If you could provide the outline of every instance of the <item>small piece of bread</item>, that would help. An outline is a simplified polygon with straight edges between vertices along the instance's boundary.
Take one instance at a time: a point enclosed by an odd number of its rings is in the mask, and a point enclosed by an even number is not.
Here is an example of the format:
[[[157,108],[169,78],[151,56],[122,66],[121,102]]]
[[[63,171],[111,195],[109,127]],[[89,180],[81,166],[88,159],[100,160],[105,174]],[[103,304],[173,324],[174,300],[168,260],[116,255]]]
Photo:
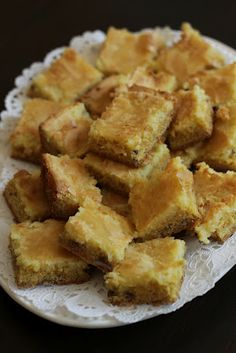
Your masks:
[[[86,198],[91,198],[97,202],[101,202],[102,197],[99,189],[95,186],[97,182],[94,178],[90,176],[84,165],[84,162],[80,159],[72,159],[67,156],[58,157],[48,154],[42,154],[42,177],[43,175],[47,195],[51,207],[52,215],[57,218],[65,219],[77,212],[78,208],[82,205]]]
[[[144,242],[145,243],[130,244],[126,251],[124,260],[117,264],[112,271],[105,275],[105,284],[108,290],[108,296],[112,304],[125,306],[135,304],[152,304],[159,305],[173,302],[177,300],[184,275],[185,261],[184,257],[186,248],[184,240],[177,240],[167,237],[163,239],[156,239]]]
[[[50,210],[49,206],[44,190],[43,184],[41,178],[40,172],[37,171],[30,173],[25,170],[21,170],[15,174],[12,179],[8,182],[4,191],[4,196],[17,222],[22,222],[27,220],[34,221],[40,221],[46,219],[50,217]]]
[[[130,32],[125,29],[118,29],[111,27],[108,30],[106,39],[103,45],[97,61],[97,67],[103,72],[107,74],[112,74],[117,73],[126,74],[134,70],[136,67],[150,63],[156,54],[158,49],[163,45],[163,38],[159,33],[152,31],[146,31],[139,34],[135,34]]]
[[[48,220],[42,223],[38,222],[31,223],[27,222],[12,225],[10,237],[10,248],[15,264],[15,272],[17,285],[20,287],[33,287],[40,284],[60,284],[81,283],[89,280],[89,268],[87,264],[63,248],[59,243],[59,237],[64,228],[64,221]]]
[[[150,176],[152,172],[156,169],[163,170],[166,166],[170,157],[169,151],[166,145],[162,143],[158,143],[149,154],[147,164],[141,167],[136,168],[117,162],[108,159],[92,153],[87,154],[84,160],[86,166],[90,172],[94,175],[98,182],[111,188],[123,194],[128,194],[131,190],[134,184]]]
[[[45,98],[53,101],[67,103],[72,103],[94,85],[102,79],[102,73],[88,63],[72,48],[66,48],[60,58],[56,59],[49,68],[36,75],[33,79],[30,95],[33,96]]]
[[[224,171],[231,170],[236,171],[236,102],[232,102],[225,106],[220,107],[217,112],[212,135],[201,148],[201,156],[197,159],[200,161],[204,161],[208,164],[213,168],[219,171]]]
[[[98,120],[94,122],[90,130],[89,136],[90,146],[90,150],[106,157],[135,167],[139,167],[147,162],[147,156],[157,142],[161,140],[171,121],[174,109],[174,105],[172,97],[167,93],[162,93],[146,88],[137,86],[133,86],[126,92],[119,94]]]
[[[88,198],[84,204],[84,206],[79,208],[79,212],[74,216],[70,217],[65,226],[65,230],[61,237],[61,244],[66,248],[88,263],[93,265],[104,271],[111,270],[115,264],[123,259],[126,248],[133,238],[133,227],[127,219],[114,211],[110,208],[95,202]]]
[[[213,127],[212,116],[213,118],[213,112],[209,98],[205,93],[199,86],[195,85],[192,90],[186,91],[179,91],[177,95],[178,99],[176,116],[173,120],[168,133],[168,141],[171,149],[174,150],[182,149],[201,141],[205,139],[211,135]]]
[[[39,125],[47,119],[52,115],[56,114],[62,108],[61,104],[42,99],[35,98],[27,100],[24,105],[22,114],[17,124],[15,129],[10,137],[11,151],[11,156],[15,158],[24,160],[29,161],[35,163],[39,163],[41,155],[41,146],[39,132]]]
[[[205,90],[207,94],[211,99],[214,105],[225,104],[236,100],[236,62],[230,64],[218,69],[206,70],[202,71],[188,80],[184,85],[188,87],[193,85],[197,83]]]
[[[63,154],[67,154],[71,157],[79,157],[84,155],[88,150],[88,135],[91,125],[93,121],[90,117],[85,108],[83,103],[77,103],[66,107],[57,114],[51,117],[41,124],[39,129],[43,151],[54,155]]]
[[[137,230],[137,237],[145,240],[160,237],[169,236],[183,230],[191,228],[199,214],[197,208],[195,196],[193,188],[193,175],[182,162],[180,156],[170,160],[165,170],[157,175],[153,174],[150,179],[141,182],[136,184],[131,191],[130,196],[129,203],[131,207],[132,217]]]
[[[197,170],[194,175],[194,186],[196,194],[196,198],[201,218],[198,219],[194,227],[194,230],[201,242],[209,243],[209,238],[222,242],[231,236],[236,231],[236,173],[231,171],[224,173],[220,173],[213,170],[205,163],[199,163],[197,166]]]
[[[116,192],[111,189],[107,188],[103,188],[101,189],[102,197],[102,202],[104,205],[109,207],[116,212],[126,217],[129,215],[128,197],[120,194]]]
[[[172,46],[162,50],[157,58],[157,69],[160,70],[166,71],[176,76],[180,83],[184,82],[188,77],[202,70],[216,67],[221,67],[225,61],[223,55],[215,49],[203,39],[199,32],[193,29],[190,24],[186,23],[182,23],[182,31],[180,40]]]

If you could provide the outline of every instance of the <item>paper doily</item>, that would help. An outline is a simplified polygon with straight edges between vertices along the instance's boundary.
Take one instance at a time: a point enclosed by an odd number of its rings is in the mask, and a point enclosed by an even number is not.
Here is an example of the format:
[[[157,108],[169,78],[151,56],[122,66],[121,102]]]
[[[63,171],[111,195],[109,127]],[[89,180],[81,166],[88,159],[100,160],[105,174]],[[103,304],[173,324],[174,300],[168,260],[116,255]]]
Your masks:
[[[2,192],[7,182],[17,170],[24,168],[29,169],[36,168],[29,164],[10,158],[10,150],[8,141],[10,133],[14,128],[22,109],[22,105],[26,98],[26,92],[34,75],[46,67],[61,54],[63,48],[58,48],[48,54],[43,63],[34,63],[27,69],[23,70],[22,74],[15,81],[15,88],[6,96],[5,103],[6,110],[1,113],[0,134],[0,225],[1,232],[0,237],[0,284],[4,289],[15,301],[36,314],[49,320],[66,325],[80,327],[110,327],[128,324],[175,311],[186,303],[210,290],[220,278],[236,264],[236,233],[222,245],[215,243],[208,245],[201,245],[196,238],[187,239],[187,263],[185,276],[179,298],[174,304],[158,306],[142,305],[125,308],[113,306],[107,302],[106,291],[103,285],[102,277],[98,276],[86,283],[79,285],[53,286],[41,286],[31,289],[20,289],[16,287],[10,254],[8,248],[9,230],[13,220],[12,215],[5,202]],[[75,37],[70,41],[70,45],[83,55],[90,63],[94,63],[101,44],[105,37],[104,33],[98,30],[94,32],[87,32],[80,36]],[[210,38],[206,38],[210,43],[224,54],[228,63],[236,60],[236,52],[232,49],[221,43]],[[162,32],[168,43],[176,40],[180,32],[167,29],[156,29]]]

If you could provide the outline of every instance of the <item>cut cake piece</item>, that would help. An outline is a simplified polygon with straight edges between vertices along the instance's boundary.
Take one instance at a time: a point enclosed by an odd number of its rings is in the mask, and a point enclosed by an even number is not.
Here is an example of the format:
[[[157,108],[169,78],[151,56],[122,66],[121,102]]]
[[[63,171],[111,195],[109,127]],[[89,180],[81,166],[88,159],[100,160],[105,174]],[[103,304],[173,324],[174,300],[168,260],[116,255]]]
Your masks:
[[[91,125],[93,121],[86,110],[83,103],[77,103],[62,109],[59,113],[54,115],[41,124],[39,129],[43,151],[55,155],[63,154],[67,154],[71,157],[79,157],[84,155],[88,150],[88,135]]]
[[[199,215],[193,188],[193,175],[182,162],[180,156],[170,160],[166,168],[162,173],[158,172],[157,175],[153,174],[150,179],[141,182],[136,184],[131,191],[130,196],[129,203],[131,207],[132,218],[136,227],[137,231],[136,237],[144,240],[171,235],[192,227],[195,221]]]
[[[35,163],[39,163],[42,151],[41,150],[41,146],[39,132],[39,125],[47,119],[52,115],[57,113],[62,107],[62,105],[58,103],[49,101],[42,99],[34,98],[36,99],[30,99],[25,102],[23,107],[23,111],[20,118],[17,122],[16,128],[13,132],[10,137],[11,151],[11,156],[17,159],[21,159]]]
[[[205,139],[211,135],[213,127],[213,111],[209,97],[205,93],[199,86],[195,85],[191,90],[178,92],[178,99],[176,116],[173,120],[168,133],[168,141],[171,149],[173,150],[182,149],[194,144]]]
[[[147,31],[137,34],[132,33],[124,29],[117,29],[113,27],[110,27],[107,32],[107,36],[103,44],[101,51],[97,60],[97,67],[103,72],[107,74],[112,74],[117,73],[126,74],[134,70],[138,66],[148,64],[150,63],[156,54],[158,49],[163,45],[163,38],[158,32],[152,31]]]
[[[47,195],[51,206],[51,210],[54,217],[66,219],[70,216],[75,214],[80,206],[82,205],[86,198],[91,198],[100,203],[102,198],[100,190],[96,186],[96,180],[91,176],[89,174],[84,165],[83,159],[72,159],[67,156],[58,157],[48,154],[43,154],[42,159],[42,177],[43,175]]]
[[[27,220],[34,221],[40,221],[46,219],[50,217],[50,208],[46,196],[41,178],[40,171],[36,171],[31,173],[25,170],[19,170],[7,184],[4,191],[4,196],[17,222],[22,222]]]
[[[198,219],[194,227],[194,230],[201,242],[209,243],[209,239],[217,240],[217,241],[222,242],[231,236],[236,230],[236,173],[231,171],[226,173],[216,172],[205,163],[199,163],[197,166],[197,170],[194,175],[194,185],[196,194],[196,198],[201,218]]]
[[[102,73],[88,63],[72,48],[66,48],[60,57],[53,62],[51,66],[35,76],[33,79],[30,95],[33,96],[37,96],[58,102],[68,103],[72,103],[94,85],[102,79]]]
[[[65,227],[65,230],[61,237],[61,243],[64,247],[72,252],[88,263],[93,265],[104,271],[111,270],[115,264],[124,258],[125,249],[132,240],[133,236],[133,228],[130,222],[124,217],[120,215],[107,206],[97,203],[90,199],[87,199],[83,207],[80,207],[78,213],[74,216],[70,217]]]
[[[77,257],[66,250],[59,244],[59,237],[64,228],[64,222],[50,219],[42,223],[38,222],[26,222],[12,225],[10,237],[10,248],[15,264],[15,272],[17,285],[20,287],[33,287],[42,284],[60,284],[81,283],[89,280],[89,266]]]
[[[127,92],[119,94],[98,120],[94,122],[90,130],[89,136],[90,146],[90,150],[106,157],[135,167],[139,167],[147,162],[147,156],[157,142],[162,139],[171,121],[174,110],[173,98],[167,93],[161,93],[147,88],[136,86],[132,86]]]
[[[150,240],[143,243],[134,243],[129,245],[126,251],[124,260],[117,264],[112,271],[105,275],[105,284],[108,290],[108,296],[112,304],[125,306],[135,304],[152,304],[159,305],[174,302],[178,297],[184,274],[185,262],[184,256],[186,248],[184,240],[176,240],[172,238],[166,237],[167,238]]]

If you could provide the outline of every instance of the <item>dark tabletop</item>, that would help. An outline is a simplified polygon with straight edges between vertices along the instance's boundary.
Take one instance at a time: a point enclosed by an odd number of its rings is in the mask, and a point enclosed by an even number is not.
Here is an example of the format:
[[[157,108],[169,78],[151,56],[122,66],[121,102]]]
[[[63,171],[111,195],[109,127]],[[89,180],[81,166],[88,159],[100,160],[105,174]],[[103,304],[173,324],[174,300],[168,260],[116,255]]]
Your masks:
[[[8,353],[71,352],[69,351],[105,353],[146,352],[162,353],[166,352],[185,353],[236,353],[236,269],[232,269],[212,290],[202,297],[197,298],[176,312],[171,314],[162,316],[129,326],[111,329],[93,330],[78,329],[65,327],[54,324],[40,318],[30,313],[18,305],[12,300],[0,288],[0,353]],[[111,0],[91,1],[87,0],[79,1],[59,0],[55,1],[43,0],[8,1],[1,2],[0,9],[1,16],[0,25],[1,71],[0,79],[1,85],[0,95],[1,109],[3,108],[5,95],[13,86],[15,77],[20,74],[21,70],[35,61],[40,61],[48,51],[56,47],[66,45],[72,36],[79,34],[87,30],[101,29],[105,30],[110,25],[118,27],[127,27],[133,31],[145,27],[169,25],[173,28],[178,28],[182,21],[189,21],[203,33],[218,39],[231,46],[236,48],[235,22],[236,6],[236,1],[212,1],[194,0],[195,5],[190,1],[151,1]]]

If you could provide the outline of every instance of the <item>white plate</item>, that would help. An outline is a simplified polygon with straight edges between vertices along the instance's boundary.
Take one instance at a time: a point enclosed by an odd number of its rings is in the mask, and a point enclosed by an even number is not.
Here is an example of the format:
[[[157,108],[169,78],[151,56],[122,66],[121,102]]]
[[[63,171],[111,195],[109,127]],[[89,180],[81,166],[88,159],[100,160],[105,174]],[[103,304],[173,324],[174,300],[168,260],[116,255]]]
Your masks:
[[[2,191],[7,182],[17,170],[24,168],[30,169],[34,168],[31,164],[11,159],[8,141],[9,135],[13,129],[20,114],[25,97],[25,93],[33,76],[51,63],[61,52],[63,48],[59,48],[48,54],[43,63],[33,63],[30,68],[23,70],[23,74],[15,79],[15,87],[7,96],[5,101],[6,109],[1,115],[2,121],[0,125],[0,222],[0,284],[7,293],[18,303],[32,312],[44,318],[57,323],[70,326],[92,328],[113,327],[132,323],[163,314],[175,311],[186,303],[210,290],[220,278],[236,264],[236,233],[222,245],[215,243],[206,246],[201,244],[195,239],[187,239],[187,264],[185,276],[179,299],[174,304],[158,306],[142,305],[125,308],[116,307],[109,304],[103,284],[102,278],[98,276],[89,282],[79,285],[55,286],[42,286],[32,289],[18,289],[15,283],[10,254],[8,248],[8,238],[10,225],[13,221],[11,213],[8,208],[2,195]],[[101,31],[85,33],[72,39],[70,45],[80,52],[89,62],[94,63],[99,47],[105,36]],[[236,52],[231,48],[213,39],[206,38],[210,43],[225,55],[227,62],[236,61]],[[167,29],[160,29],[169,43],[178,38],[180,32]]]

